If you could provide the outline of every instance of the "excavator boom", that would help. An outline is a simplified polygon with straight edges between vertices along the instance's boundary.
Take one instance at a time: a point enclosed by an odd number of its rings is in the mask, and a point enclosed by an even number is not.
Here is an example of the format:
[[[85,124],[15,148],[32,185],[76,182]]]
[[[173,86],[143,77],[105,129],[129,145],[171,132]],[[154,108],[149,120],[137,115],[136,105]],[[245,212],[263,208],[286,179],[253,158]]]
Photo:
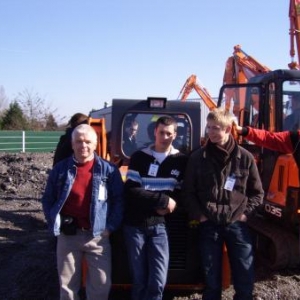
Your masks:
[[[194,90],[195,90],[200,97],[204,102],[207,107],[211,110],[217,107],[216,103],[210,95],[206,88],[201,85],[197,82],[197,76],[193,74],[186,80],[186,81],[181,90],[178,97],[182,101],[186,101],[190,93]],[[179,96],[182,95],[181,97]]]
[[[249,80],[251,78],[255,76],[267,73],[271,71],[270,69],[242,50],[240,45],[235,45],[233,55],[227,59],[223,79],[223,84],[246,84]],[[225,106],[227,110],[232,110],[236,115],[240,109],[240,106],[244,106],[243,99],[245,98],[244,91],[241,90],[238,92],[233,89],[228,89],[225,93]]]
[[[263,65],[251,56],[246,53],[246,52],[242,50],[240,45],[236,45],[234,48],[233,56],[229,57],[226,63],[226,65],[223,80],[223,84],[247,83],[249,79],[257,75],[267,73],[271,71],[269,68]]]

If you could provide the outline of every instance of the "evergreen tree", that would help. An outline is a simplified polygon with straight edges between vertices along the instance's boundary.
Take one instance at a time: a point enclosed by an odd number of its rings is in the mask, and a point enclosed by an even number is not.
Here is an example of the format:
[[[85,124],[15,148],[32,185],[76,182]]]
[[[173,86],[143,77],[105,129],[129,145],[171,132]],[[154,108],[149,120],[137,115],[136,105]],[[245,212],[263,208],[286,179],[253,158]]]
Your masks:
[[[1,124],[2,130],[27,130],[28,128],[28,123],[26,117],[25,117],[21,108],[17,101],[13,101],[15,102],[10,103],[9,107],[4,113]]]

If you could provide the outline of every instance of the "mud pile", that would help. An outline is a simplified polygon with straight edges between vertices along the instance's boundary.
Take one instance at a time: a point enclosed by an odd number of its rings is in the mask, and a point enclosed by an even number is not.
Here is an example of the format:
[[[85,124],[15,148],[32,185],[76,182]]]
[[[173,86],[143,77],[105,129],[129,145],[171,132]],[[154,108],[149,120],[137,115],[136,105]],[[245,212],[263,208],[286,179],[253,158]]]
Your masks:
[[[14,154],[0,153],[0,264],[1,268],[0,275],[0,298],[4,300],[58,300],[58,281],[55,266],[55,239],[49,235],[42,211],[40,199],[44,189],[48,174],[52,166],[53,153],[30,153],[26,154],[20,153]],[[254,300],[293,300],[300,299],[300,268],[274,271],[268,269],[256,261],[256,278]],[[182,300],[201,299],[201,294],[190,292],[166,294],[164,300]],[[223,300],[233,300],[233,294],[232,286],[223,292]],[[121,293],[121,296],[112,296],[111,300],[129,300],[127,293]]]
[[[40,197],[45,185],[48,174],[52,166],[53,157],[53,153],[16,153],[12,154],[6,153],[0,154],[0,193],[6,195],[13,195],[25,197],[31,197],[36,198]]]

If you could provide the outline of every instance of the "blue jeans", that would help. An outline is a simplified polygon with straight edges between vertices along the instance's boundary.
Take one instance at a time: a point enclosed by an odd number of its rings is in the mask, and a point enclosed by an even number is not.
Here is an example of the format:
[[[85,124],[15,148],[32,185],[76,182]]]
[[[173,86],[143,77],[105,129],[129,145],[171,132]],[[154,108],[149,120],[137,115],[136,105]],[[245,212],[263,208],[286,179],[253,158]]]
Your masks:
[[[233,284],[235,291],[234,300],[244,300],[253,299],[252,294],[254,286],[254,263],[252,239],[247,223],[238,221],[228,225],[218,225],[210,221],[205,221],[199,225],[200,241],[200,250],[201,260],[203,268],[205,280],[205,287],[203,295],[203,300],[221,300],[222,288],[222,262],[223,244],[225,243],[227,248],[230,265]]]
[[[132,300],[161,300],[166,282],[169,262],[169,249],[168,238],[165,226],[165,223],[147,227],[135,227],[124,225],[124,234],[128,255],[129,265],[132,276],[133,283],[132,288]]]

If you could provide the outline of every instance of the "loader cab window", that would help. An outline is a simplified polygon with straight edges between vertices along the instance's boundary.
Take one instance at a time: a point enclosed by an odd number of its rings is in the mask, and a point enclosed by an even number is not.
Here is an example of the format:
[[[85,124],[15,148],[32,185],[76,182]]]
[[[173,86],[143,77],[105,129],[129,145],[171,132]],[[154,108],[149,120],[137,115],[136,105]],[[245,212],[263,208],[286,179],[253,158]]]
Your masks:
[[[286,81],[283,84],[282,112],[282,129],[283,131],[290,130],[288,131],[299,130],[300,128],[300,82],[298,81]]]
[[[122,152],[126,157],[130,157],[136,150],[144,148],[154,143],[154,135],[155,123],[158,118],[165,114],[141,113],[129,113],[125,115],[123,120],[122,131]],[[170,114],[177,122],[178,125],[177,130],[177,134],[176,138],[173,143],[174,147],[184,153],[189,153],[191,149],[191,124],[189,119],[186,115],[182,114]]]

